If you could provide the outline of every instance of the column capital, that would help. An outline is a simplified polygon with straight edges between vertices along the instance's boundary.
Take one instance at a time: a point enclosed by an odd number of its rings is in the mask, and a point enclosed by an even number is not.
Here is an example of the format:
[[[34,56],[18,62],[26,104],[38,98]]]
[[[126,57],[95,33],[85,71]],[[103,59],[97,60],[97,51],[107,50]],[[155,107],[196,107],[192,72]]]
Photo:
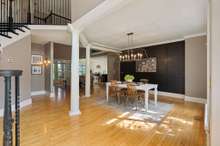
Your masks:
[[[78,29],[71,24],[68,24],[67,27],[67,31],[71,32],[72,33],[80,33],[80,29]]]
[[[92,45],[88,43],[86,47],[87,49],[91,49],[91,47]]]

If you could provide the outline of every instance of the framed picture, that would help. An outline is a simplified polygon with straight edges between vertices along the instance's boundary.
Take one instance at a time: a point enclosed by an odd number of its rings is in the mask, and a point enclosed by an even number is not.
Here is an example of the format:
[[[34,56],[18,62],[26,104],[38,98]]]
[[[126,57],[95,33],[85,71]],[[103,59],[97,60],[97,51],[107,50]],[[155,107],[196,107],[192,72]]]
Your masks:
[[[151,57],[153,58],[148,58],[143,60],[137,61],[136,62],[136,72],[156,72],[157,70],[157,61],[156,57]]]
[[[38,65],[32,65],[32,75],[41,75],[42,73],[42,66]]]
[[[32,55],[31,64],[34,65],[41,65],[43,62],[43,57],[40,55]]]

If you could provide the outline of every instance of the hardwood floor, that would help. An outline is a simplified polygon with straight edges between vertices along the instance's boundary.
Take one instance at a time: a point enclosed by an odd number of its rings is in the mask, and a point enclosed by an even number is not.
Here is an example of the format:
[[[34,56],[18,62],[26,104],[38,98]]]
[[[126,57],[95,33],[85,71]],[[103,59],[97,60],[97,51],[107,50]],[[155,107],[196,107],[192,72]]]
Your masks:
[[[56,98],[52,99],[46,96],[38,97],[34,97],[32,105],[23,109],[21,113],[21,146],[205,146],[205,137],[203,117],[203,105],[199,104],[191,103],[170,99],[160,98],[160,101],[176,104],[171,112],[160,123],[146,122],[128,119],[128,115],[118,112],[111,108],[99,105],[96,103],[96,99],[99,98],[104,97],[104,92],[102,88],[96,88],[92,97],[90,98],[82,98],[80,102],[80,107],[82,114],[79,116],[73,117],[69,117],[68,113],[69,111],[69,95],[62,92],[58,93]],[[2,143],[2,117],[0,123],[1,128],[0,135],[0,143]]]

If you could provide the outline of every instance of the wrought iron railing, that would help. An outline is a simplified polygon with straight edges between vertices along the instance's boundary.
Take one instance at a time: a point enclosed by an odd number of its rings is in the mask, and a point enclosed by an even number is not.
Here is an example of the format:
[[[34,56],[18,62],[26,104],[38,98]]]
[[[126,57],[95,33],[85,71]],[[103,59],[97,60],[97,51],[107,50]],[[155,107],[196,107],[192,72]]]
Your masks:
[[[33,15],[34,16],[33,21],[34,24],[39,24],[60,25],[64,25],[71,22],[71,0],[34,0]]]
[[[9,32],[13,33],[18,35],[18,34],[15,30],[25,31],[22,29],[28,25],[35,24],[45,25],[43,24],[50,25],[67,25],[65,24],[71,23],[71,0],[0,0],[0,35],[10,38]]]

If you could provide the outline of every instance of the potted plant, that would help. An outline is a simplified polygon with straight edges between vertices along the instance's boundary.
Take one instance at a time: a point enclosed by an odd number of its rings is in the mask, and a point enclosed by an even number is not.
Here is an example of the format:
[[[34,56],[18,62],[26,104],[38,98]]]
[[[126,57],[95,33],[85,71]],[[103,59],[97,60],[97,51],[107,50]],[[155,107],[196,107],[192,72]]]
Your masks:
[[[136,78],[132,75],[127,74],[126,76],[125,74],[124,80],[128,82],[134,82],[132,81]]]

